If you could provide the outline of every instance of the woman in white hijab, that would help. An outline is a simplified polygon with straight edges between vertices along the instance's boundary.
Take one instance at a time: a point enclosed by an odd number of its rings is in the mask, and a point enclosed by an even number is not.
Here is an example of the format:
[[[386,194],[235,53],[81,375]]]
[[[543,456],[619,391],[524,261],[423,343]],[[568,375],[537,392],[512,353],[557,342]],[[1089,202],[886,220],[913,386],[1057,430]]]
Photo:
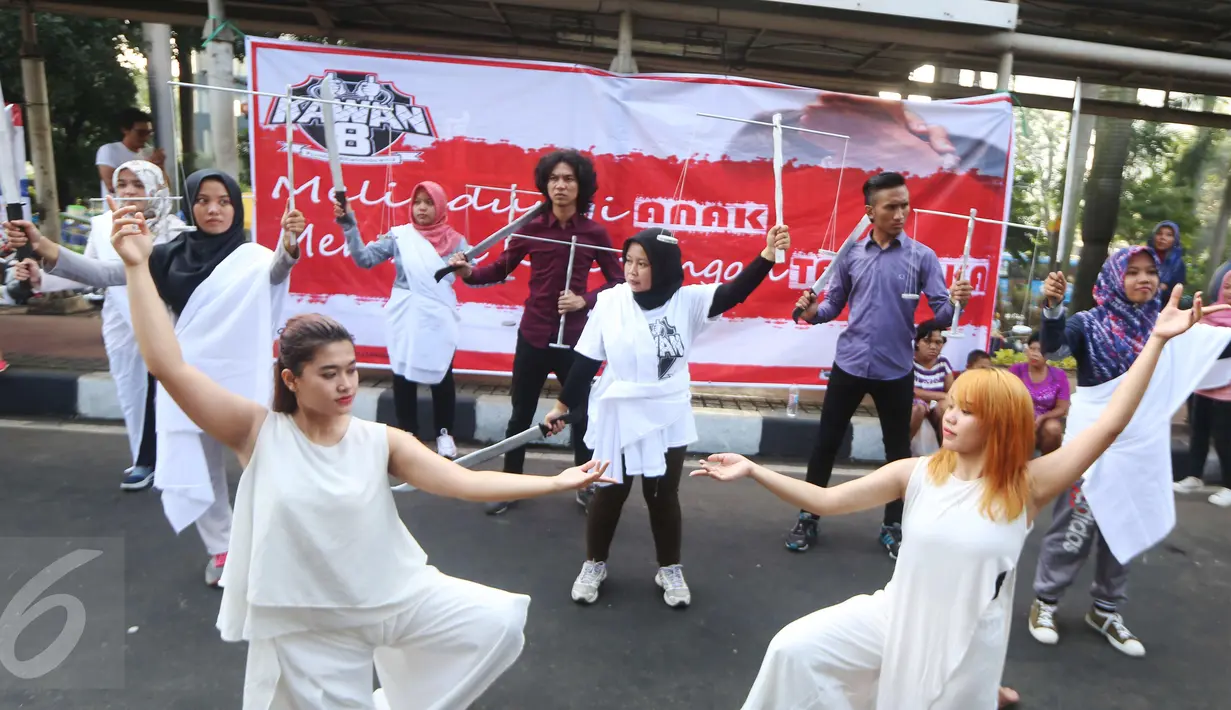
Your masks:
[[[102,332],[110,369],[123,414],[134,464],[126,472],[120,488],[127,490],[143,490],[153,483],[156,443],[154,400],[155,384],[145,367],[132,330],[126,286],[107,287],[102,313]],[[115,196],[124,201],[121,205],[135,203],[144,215],[157,244],[170,241],[185,223],[172,213],[173,203],[163,171],[152,163],[142,160],[132,160],[122,164],[114,171],[112,179]],[[93,218],[85,255],[103,261],[121,261],[111,244],[112,213],[108,211]]]

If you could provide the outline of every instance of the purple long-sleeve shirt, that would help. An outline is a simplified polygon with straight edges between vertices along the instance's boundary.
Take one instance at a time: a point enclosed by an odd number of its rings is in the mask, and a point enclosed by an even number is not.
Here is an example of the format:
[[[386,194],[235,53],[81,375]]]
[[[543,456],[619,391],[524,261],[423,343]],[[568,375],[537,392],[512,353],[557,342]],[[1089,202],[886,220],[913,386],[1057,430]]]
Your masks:
[[[914,352],[915,314],[919,301],[902,299],[904,293],[923,294],[928,300],[936,320],[945,325],[951,322],[954,311],[939,260],[933,250],[902,233],[883,249],[870,237],[863,243],[854,246],[837,264],[825,298],[811,322],[818,325],[832,320],[849,304],[847,326],[838,339],[835,364],[848,374],[874,380],[898,379],[912,373]]]
[[[529,344],[538,348],[545,348],[556,340],[559,324],[558,301],[560,293],[564,288],[572,236],[577,236],[578,243],[572,271],[568,278],[571,292],[584,297],[586,305],[584,309],[567,314],[563,341],[569,345],[575,345],[586,323],[588,311],[593,308],[598,292],[623,281],[623,267],[617,253],[584,247],[588,245],[613,248],[605,227],[577,213],[562,225],[552,212],[531,221],[523,230],[523,234],[559,241],[559,245],[514,237],[505,251],[491,263],[475,268],[466,283],[474,286],[503,282],[527,255],[530,259],[529,291],[519,329]],[[596,261],[607,281],[604,285],[586,293],[589,271]]]

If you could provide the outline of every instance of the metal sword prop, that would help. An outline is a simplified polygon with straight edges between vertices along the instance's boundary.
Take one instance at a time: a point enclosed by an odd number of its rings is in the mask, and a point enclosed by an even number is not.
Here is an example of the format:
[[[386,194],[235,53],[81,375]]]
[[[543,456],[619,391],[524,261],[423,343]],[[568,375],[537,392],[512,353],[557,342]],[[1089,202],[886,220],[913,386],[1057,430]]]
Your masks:
[[[333,194],[339,206],[344,210],[346,210],[347,196],[342,174],[342,167],[338,150],[335,123],[334,108],[332,103],[326,103],[322,105],[322,110],[325,127],[325,140],[333,184]],[[325,99],[330,102],[334,101],[332,74],[327,74],[322,86]]]
[[[749,124],[767,126],[773,128],[773,169],[775,196],[775,225],[780,226],[784,224],[783,213],[783,203],[782,170],[783,166],[782,143],[782,133],[784,129],[843,139],[849,141],[849,136],[799,127],[782,125],[780,113],[773,114],[772,122],[767,122],[741,118],[731,117],[699,112],[698,116]],[[787,260],[784,250],[775,250],[775,263],[783,263]]]
[[[586,244],[578,244],[576,236],[572,236],[570,243],[570,250],[565,282],[565,291],[571,294],[571,285],[573,268],[575,261],[575,255],[577,247],[622,254],[621,250],[613,248]],[[572,347],[563,343],[565,324],[567,314],[562,314],[560,320],[557,341],[547,344],[553,348],[568,349]],[[521,234],[511,234],[510,237],[561,245],[566,243],[560,240]],[[674,238],[660,235],[658,239],[678,243]]]
[[[477,257],[481,255],[497,243],[509,237],[527,225],[534,219],[551,209],[551,203],[545,200],[537,206],[520,217],[501,228],[474,246],[463,253],[467,262],[471,262]],[[445,276],[458,270],[462,266],[448,265],[436,271],[434,277],[437,282],[441,281]]]
[[[1070,180],[1084,180],[1084,168],[1078,168],[1079,157],[1077,149],[1078,145],[1078,125],[1080,117],[1082,88],[1081,79],[1077,77],[1074,88],[1074,98],[1070,125],[1064,189],[1061,211],[1061,221],[1057,249],[1057,270],[1063,271],[1066,265],[1065,242],[1075,211],[1075,200],[1070,199]]]
[[[833,271],[838,263],[859,239],[871,224],[870,220],[865,214],[841,245],[836,253],[828,252],[833,257],[830,263],[823,271],[811,288],[812,293],[817,297],[826,289],[829,282],[832,278]],[[792,314],[792,321],[798,322],[804,309],[796,307]]]
[[[968,215],[923,209],[914,209],[913,212],[967,220],[968,222],[962,257],[959,268],[955,273],[953,283],[964,279],[968,268],[973,233],[975,224],[980,223],[994,224],[1046,232],[1045,228],[1023,224],[977,217],[977,210],[972,208]],[[949,330],[944,333],[947,338],[959,338],[965,336],[958,331],[959,322],[963,308],[959,303],[954,305],[954,312]]]
[[[524,431],[487,447],[458,458],[453,462],[464,468],[473,470],[480,465],[511,451],[545,439],[552,435],[550,430],[544,423],[538,423]],[[403,483],[392,488],[397,492],[409,492],[417,489],[407,483]],[[561,418],[567,424],[571,424],[574,419],[570,413]]]
[[[20,183],[17,177],[17,168],[13,160],[14,155],[12,149],[14,132],[10,125],[8,112],[5,106],[2,87],[0,87],[0,189],[5,201],[6,220],[11,222],[25,219],[24,210],[20,193]],[[17,263],[34,256],[32,244],[28,240],[26,245],[15,250]],[[19,281],[17,296],[22,301],[34,294],[29,281]]]

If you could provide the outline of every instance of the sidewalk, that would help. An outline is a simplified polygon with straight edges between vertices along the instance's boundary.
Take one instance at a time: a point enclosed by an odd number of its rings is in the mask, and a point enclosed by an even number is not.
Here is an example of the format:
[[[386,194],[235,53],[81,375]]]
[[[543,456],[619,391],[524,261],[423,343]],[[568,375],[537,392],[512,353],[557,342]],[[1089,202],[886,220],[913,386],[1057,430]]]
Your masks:
[[[0,308],[0,350],[11,366],[0,378],[0,416],[32,416],[102,420],[122,420],[101,337],[101,321],[97,312],[63,316],[26,315],[24,308]],[[700,439],[689,449],[698,453],[726,451],[779,459],[808,459],[816,433],[824,392],[803,391],[798,417],[787,416],[784,389],[694,389],[693,402]],[[459,441],[486,444],[503,439],[511,410],[507,382],[502,378],[458,375],[458,410],[453,434]],[[840,462],[873,462],[885,460],[879,422],[868,399],[857,413],[843,441],[838,457]],[[361,370],[361,390],[354,403],[356,416],[393,424],[394,408],[388,370]],[[1173,423],[1173,460],[1186,466],[1188,444],[1182,409]],[[432,442],[430,390],[420,387],[420,438]],[[539,404],[539,420],[550,410],[556,383],[552,381]],[[550,447],[569,446],[569,430],[547,441]]]

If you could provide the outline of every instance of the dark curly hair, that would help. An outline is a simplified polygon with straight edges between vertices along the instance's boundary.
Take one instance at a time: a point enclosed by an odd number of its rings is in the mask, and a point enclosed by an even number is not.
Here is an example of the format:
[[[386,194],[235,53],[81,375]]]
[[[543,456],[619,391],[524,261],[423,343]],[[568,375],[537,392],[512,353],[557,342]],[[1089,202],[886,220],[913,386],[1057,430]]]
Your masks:
[[[598,187],[597,175],[591,160],[576,150],[556,150],[542,157],[536,166],[534,174],[536,187],[545,198],[550,201],[548,186],[550,176],[555,167],[563,162],[572,168],[578,183],[577,212],[583,216],[588,214]]]

